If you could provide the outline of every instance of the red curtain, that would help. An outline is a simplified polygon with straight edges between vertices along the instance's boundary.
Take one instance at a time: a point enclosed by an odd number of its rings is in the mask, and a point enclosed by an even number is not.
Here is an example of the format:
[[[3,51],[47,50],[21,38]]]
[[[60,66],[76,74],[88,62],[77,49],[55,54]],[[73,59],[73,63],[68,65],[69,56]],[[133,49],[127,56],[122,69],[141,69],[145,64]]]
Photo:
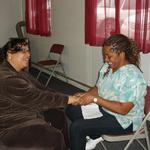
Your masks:
[[[96,12],[97,8],[97,0],[85,0],[85,39],[86,43],[89,43],[91,45],[95,45],[97,44],[96,31],[96,25],[97,19],[96,21],[97,16],[96,18],[97,14]]]
[[[150,0],[85,0],[85,43],[90,45],[93,46],[101,46],[105,39],[106,38],[115,33],[120,33],[124,34],[130,38],[134,39],[140,47],[142,52],[146,53],[150,52]]]
[[[25,13],[26,29],[27,33],[38,35],[45,36],[50,36],[51,34],[51,20],[50,16],[51,16],[50,12],[51,6],[50,0],[26,0],[25,3]]]

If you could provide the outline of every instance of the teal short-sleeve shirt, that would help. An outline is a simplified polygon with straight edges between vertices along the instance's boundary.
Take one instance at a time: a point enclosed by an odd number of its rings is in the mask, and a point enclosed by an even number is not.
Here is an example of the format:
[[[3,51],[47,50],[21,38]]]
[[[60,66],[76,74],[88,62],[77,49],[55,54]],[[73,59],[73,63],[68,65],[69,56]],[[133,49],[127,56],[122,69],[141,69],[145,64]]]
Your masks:
[[[98,89],[98,92],[99,96],[103,98],[112,101],[127,102],[131,102],[135,105],[134,106],[127,115],[122,115],[115,113],[112,112],[104,108],[103,109],[109,113],[115,116],[118,121],[120,124],[124,129],[128,127],[132,122],[133,124],[133,131],[137,130],[137,129],[140,125],[144,116],[144,97],[146,93],[146,89],[147,85],[144,79],[142,72],[134,65],[130,64],[120,67],[117,71],[113,72],[112,71],[109,67],[107,63],[105,63],[100,70],[99,74],[99,78],[96,85]]]

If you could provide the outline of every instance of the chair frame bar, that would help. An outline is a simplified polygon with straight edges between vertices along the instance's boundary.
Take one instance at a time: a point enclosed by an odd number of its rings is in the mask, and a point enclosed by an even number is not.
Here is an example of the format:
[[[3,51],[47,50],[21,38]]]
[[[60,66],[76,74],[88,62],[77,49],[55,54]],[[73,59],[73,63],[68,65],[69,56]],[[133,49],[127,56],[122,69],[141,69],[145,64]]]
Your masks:
[[[150,116],[150,112],[149,112],[144,119],[141,125],[137,131],[135,133],[128,143],[125,147],[124,150],[128,150],[128,149],[133,141],[137,138],[136,137],[139,133],[142,128],[143,126],[144,128],[144,129],[146,137],[146,141],[148,149],[149,150],[150,149],[150,145],[149,140],[148,133],[146,125],[146,120],[148,120]]]
[[[149,112],[144,119],[141,125],[138,130],[134,133],[132,137],[128,142],[124,148],[123,150],[128,150],[132,143],[135,141],[145,150],[150,150],[150,144],[149,139],[148,132],[146,124],[147,119],[148,120],[150,120],[150,112]],[[145,138],[137,138],[137,137],[140,133],[140,132],[143,128],[144,130]],[[104,150],[107,150],[107,148],[104,143],[105,142],[103,141],[108,141],[104,138],[104,139],[105,140],[100,142],[100,143],[102,146]],[[140,140],[141,139],[145,139],[146,140],[147,148],[144,146]],[[119,140],[118,141],[119,143]]]

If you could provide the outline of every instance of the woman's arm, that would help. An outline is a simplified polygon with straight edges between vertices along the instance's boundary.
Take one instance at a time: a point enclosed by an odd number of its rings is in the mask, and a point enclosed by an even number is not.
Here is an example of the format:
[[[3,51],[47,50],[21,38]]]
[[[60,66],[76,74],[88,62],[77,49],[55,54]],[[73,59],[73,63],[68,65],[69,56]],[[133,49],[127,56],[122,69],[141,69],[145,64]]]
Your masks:
[[[115,113],[117,113],[122,115],[126,115],[134,106],[135,105],[131,102],[119,102],[111,101],[104,99],[100,97],[97,97],[97,102],[96,103],[101,106]]]
[[[95,97],[97,100],[97,102],[96,103],[101,106],[109,110],[109,111],[113,111],[112,112],[120,114],[125,115],[134,107],[134,104],[131,102],[120,102],[112,101],[105,99],[102,98],[98,96],[94,96],[90,94],[87,94],[83,96],[80,99],[80,105],[85,105],[95,102],[93,101]]]
[[[87,93],[93,95],[94,96],[98,96],[98,90],[96,86],[93,87],[87,91]]]
[[[51,108],[55,108],[64,107],[68,102],[68,95],[56,92],[54,92],[47,90],[43,90],[37,87],[28,80],[25,79],[17,76],[13,76],[6,79],[5,80],[5,84],[3,87],[3,93],[6,95],[8,95],[8,99],[11,101],[12,100],[16,103],[13,103],[17,105],[17,104],[34,109],[41,110],[45,110]]]

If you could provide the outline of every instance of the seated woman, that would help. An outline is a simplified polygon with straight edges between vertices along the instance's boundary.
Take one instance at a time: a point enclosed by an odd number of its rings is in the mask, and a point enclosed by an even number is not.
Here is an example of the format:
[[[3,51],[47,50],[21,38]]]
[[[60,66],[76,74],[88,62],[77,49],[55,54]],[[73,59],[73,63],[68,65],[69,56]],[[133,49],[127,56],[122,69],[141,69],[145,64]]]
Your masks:
[[[9,147],[30,148],[35,148],[59,150],[66,150],[67,138],[67,123],[65,113],[59,108],[63,108],[66,104],[72,104],[76,103],[77,99],[75,97],[55,92],[54,91],[43,86],[29,74],[25,71],[29,64],[30,57],[30,53],[29,49],[28,44],[25,39],[13,39],[8,41],[1,51],[4,61],[0,66],[0,129],[0,140],[4,145]]]
[[[147,86],[142,73],[139,67],[139,50],[135,42],[129,39],[125,36],[121,34],[117,34],[111,36],[104,42],[102,51],[104,58],[104,64],[100,70],[99,74],[99,78],[95,87],[84,93],[77,93],[76,96],[80,97],[80,105],[87,105],[93,103],[97,104],[99,106],[99,110],[103,115],[100,117],[85,119],[83,115],[83,111],[82,106],[75,106],[69,105],[66,111],[69,117],[72,122],[70,129],[71,150],[81,150],[90,149],[86,145],[86,137],[88,136],[93,139],[97,139],[103,134],[125,134],[137,130],[141,123],[144,115],[144,97],[146,93],[146,88]]]

